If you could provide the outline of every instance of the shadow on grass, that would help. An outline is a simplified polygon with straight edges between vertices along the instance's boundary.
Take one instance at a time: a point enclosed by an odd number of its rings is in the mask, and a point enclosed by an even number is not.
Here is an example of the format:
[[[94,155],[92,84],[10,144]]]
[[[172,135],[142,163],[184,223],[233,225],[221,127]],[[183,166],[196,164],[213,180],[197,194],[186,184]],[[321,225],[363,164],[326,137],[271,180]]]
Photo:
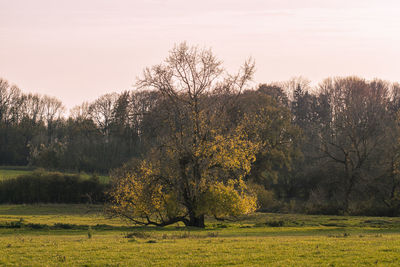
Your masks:
[[[53,225],[38,223],[30,223],[26,222],[21,218],[20,220],[8,222],[0,223],[0,229],[13,229],[36,230],[77,230],[84,231],[90,228],[97,231],[123,231],[148,232],[156,232],[160,231],[164,232],[175,231],[187,231],[194,232],[207,230],[202,228],[179,226],[162,227],[148,226],[119,226],[104,224],[89,225],[81,224],[59,223],[51,224]]]
[[[374,234],[376,235],[396,233],[400,233],[400,228],[382,228],[360,227],[329,227],[325,226],[319,227],[279,227],[281,228],[267,226],[261,227],[258,225],[249,225],[245,227],[238,225],[230,225],[228,230],[224,225],[211,224],[204,229],[202,228],[179,226],[158,227],[152,226],[116,226],[104,224],[91,225],[87,225],[63,223],[56,223],[52,225],[35,223],[27,223],[22,219],[18,221],[7,222],[0,224],[0,229],[3,234],[29,234],[40,235],[49,233],[59,235],[67,234],[72,235],[76,234],[78,235],[93,231],[97,234],[115,233],[122,234],[122,237],[134,240],[135,238],[144,239],[182,239],[186,238],[191,239],[221,237],[246,237],[250,238],[259,237],[292,236],[315,236],[338,237],[345,238],[351,236]]]

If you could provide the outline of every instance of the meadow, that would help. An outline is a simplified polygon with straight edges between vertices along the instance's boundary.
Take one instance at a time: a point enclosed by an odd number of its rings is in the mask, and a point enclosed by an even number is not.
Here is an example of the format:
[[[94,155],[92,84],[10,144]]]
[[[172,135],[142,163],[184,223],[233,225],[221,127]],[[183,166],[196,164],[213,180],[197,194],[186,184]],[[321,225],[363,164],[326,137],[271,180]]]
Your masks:
[[[9,179],[18,177],[18,176],[31,173],[34,170],[29,168],[23,167],[5,166],[0,166],[0,181],[5,179]]]
[[[122,220],[108,218],[104,215],[102,205],[46,205],[0,205],[0,265],[15,266],[123,266],[127,265],[136,266],[298,266],[350,266],[365,265],[398,266],[400,262],[400,218],[378,217],[324,216],[259,213],[241,218],[234,222],[221,222],[208,218],[206,229],[188,228],[178,224],[164,228],[131,226]]]

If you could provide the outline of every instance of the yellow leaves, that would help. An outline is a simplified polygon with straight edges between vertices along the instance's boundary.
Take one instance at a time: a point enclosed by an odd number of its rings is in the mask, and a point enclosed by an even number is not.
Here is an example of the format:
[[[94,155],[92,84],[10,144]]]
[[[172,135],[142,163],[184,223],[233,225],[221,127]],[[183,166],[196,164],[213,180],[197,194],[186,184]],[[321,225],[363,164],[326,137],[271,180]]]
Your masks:
[[[147,156],[148,161],[143,161],[137,164],[132,173],[120,179],[113,193],[114,203],[117,208],[130,212],[131,216],[158,218],[162,223],[165,218],[173,218],[187,216],[213,215],[218,217],[237,216],[255,211],[257,204],[256,196],[248,190],[243,178],[250,173],[251,167],[260,148],[260,142],[250,140],[242,125],[227,132],[221,128],[214,128],[207,126],[207,121],[200,112],[198,119],[198,124],[190,125],[193,129],[184,129],[175,135],[159,149],[154,148]]]
[[[221,217],[238,216],[242,214],[248,214],[255,211],[257,207],[257,198],[253,193],[249,192],[245,183],[242,179],[237,180],[230,180],[225,184],[222,182],[217,182],[209,186],[208,190],[203,194],[196,212],[199,214],[206,214]]]
[[[234,133],[227,135],[216,134],[213,139],[202,143],[202,144],[195,149],[195,156],[200,159],[207,160],[208,164],[207,168],[211,169],[217,166],[226,171],[235,171],[240,174],[239,177],[242,177],[250,172],[251,165],[255,160],[259,146],[258,144],[246,139],[241,132],[241,129],[237,129]]]
[[[153,212],[163,208],[163,198],[162,185],[153,181],[156,173],[151,164],[143,160],[136,172],[130,174],[125,177],[121,178],[115,186],[111,194],[114,204],[114,209],[117,207],[128,210],[135,216],[140,216],[152,214]]]
[[[177,192],[172,192],[168,194],[165,194],[164,198],[165,208],[165,212],[168,218],[172,218],[183,215],[182,214],[182,208],[178,201],[178,197],[176,193]]]

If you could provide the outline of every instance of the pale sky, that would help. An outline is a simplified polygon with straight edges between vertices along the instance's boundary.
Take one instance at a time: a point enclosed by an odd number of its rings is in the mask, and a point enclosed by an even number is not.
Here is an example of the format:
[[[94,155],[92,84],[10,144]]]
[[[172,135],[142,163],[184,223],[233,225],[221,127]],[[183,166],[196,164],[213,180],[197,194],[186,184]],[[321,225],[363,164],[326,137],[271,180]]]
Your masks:
[[[400,81],[400,1],[350,0],[203,0],[199,1],[179,0],[0,0],[0,76],[17,85],[24,91],[56,96],[69,108],[86,101],[92,101],[102,94],[132,89],[137,77],[141,75],[144,67],[160,63],[175,44],[186,40],[189,45],[211,48],[229,71],[233,72],[250,56],[255,59],[257,71],[254,80],[255,84],[287,80],[294,76],[303,76],[317,83],[326,77],[356,75],[369,79],[377,77],[391,81]]]

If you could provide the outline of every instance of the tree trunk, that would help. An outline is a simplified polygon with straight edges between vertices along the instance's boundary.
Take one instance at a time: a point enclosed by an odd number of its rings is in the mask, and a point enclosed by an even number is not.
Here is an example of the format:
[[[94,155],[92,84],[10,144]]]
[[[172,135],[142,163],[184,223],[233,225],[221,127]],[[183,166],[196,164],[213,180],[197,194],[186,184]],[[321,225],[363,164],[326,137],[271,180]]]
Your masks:
[[[185,222],[185,225],[188,226],[203,228],[205,227],[204,219],[204,215],[196,216],[195,217],[194,213],[191,213],[189,217],[189,220]]]
[[[344,199],[344,205],[343,209],[344,215],[348,215],[349,211],[349,206],[351,193],[353,192],[353,188],[355,184],[355,180],[356,178],[354,174],[352,174],[348,180],[349,180],[349,184],[346,189]]]

